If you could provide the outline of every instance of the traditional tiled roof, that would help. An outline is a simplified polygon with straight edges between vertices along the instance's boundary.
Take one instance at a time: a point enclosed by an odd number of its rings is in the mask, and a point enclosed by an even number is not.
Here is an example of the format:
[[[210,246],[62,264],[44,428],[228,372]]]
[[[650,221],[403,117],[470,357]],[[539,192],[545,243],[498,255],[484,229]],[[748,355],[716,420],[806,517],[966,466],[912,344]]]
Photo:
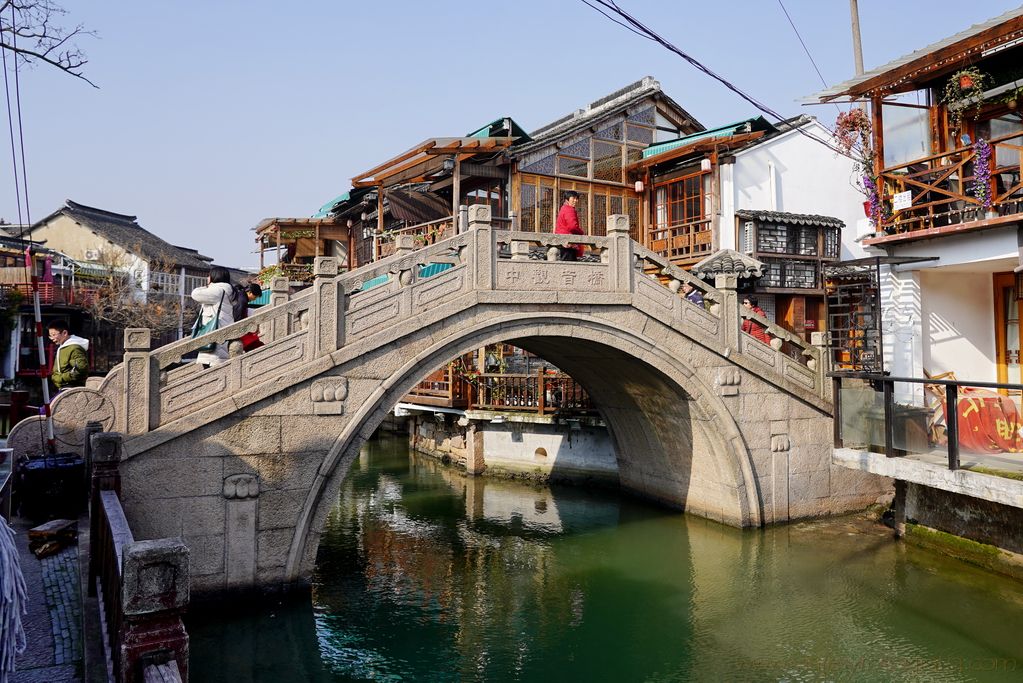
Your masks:
[[[692,272],[704,279],[709,279],[719,274],[726,275],[734,275],[745,278],[762,276],[764,264],[760,261],[731,249],[722,249],[703,259],[692,267]]]
[[[668,103],[694,131],[705,129],[695,118],[662,91],[660,84],[656,79],[648,76],[593,102],[587,106],[541,127],[530,133],[531,140],[516,143],[509,151],[514,156],[520,156],[548,144],[553,140],[567,136],[587,128],[600,119],[625,110],[643,99],[654,96]]]
[[[844,221],[834,217],[821,215],[789,213],[783,212],[741,209],[735,212],[736,217],[745,220],[754,220],[761,223],[770,223],[792,225],[804,225],[820,227],[832,227],[841,229],[845,227]]]
[[[63,214],[109,241],[131,253],[136,253],[151,261],[163,261],[174,265],[199,270],[209,270],[213,259],[203,255],[193,249],[174,246],[144,229],[137,222],[135,216],[120,214],[80,204],[71,200],[66,200],[66,205],[33,225],[33,231],[47,223],[58,215]]]

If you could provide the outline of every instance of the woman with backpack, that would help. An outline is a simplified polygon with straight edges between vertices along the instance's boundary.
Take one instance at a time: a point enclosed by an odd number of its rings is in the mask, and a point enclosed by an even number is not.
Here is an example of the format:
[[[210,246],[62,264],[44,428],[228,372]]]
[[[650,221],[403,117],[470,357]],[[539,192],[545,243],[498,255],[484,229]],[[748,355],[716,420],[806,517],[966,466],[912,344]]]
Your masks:
[[[190,297],[201,305],[200,313],[193,330],[193,337],[234,323],[234,304],[237,296],[228,271],[221,267],[213,267],[210,272],[207,285],[193,290]],[[228,348],[226,343],[213,343],[211,347],[198,353],[197,362],[207,367],[218,365],[226,361],[228,357]]]

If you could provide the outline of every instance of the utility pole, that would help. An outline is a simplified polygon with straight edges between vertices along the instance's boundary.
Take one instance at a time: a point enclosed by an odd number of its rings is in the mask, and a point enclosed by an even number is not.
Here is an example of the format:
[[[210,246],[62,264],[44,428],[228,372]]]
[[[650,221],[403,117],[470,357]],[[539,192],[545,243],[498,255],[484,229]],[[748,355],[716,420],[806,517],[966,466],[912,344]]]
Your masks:
[[[860,77],[864,72],[859,18],[858,7],[858,0],[850,0],[850,8],[853,50],[855,75]],[[862,101],[859,105],[860,109],[866,113],[866,105]]]
[[[864,73],[861,38],[858,9],[858,0],[850,0],[850,9],[855,72],[858,77]]]

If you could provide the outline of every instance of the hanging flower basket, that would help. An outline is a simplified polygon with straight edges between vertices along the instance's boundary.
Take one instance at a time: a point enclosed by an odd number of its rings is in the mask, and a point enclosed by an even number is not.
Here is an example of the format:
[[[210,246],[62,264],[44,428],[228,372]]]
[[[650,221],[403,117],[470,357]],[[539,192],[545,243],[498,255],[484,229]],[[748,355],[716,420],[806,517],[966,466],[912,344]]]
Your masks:
[[[954,73],[945,84],[941,99],[947,110],[950,128],[955,131],[960,131],[964,115],[969,109],[975,119],[979,114],[985,90],[990,80],[989,76],[974,66],[968,66]]]

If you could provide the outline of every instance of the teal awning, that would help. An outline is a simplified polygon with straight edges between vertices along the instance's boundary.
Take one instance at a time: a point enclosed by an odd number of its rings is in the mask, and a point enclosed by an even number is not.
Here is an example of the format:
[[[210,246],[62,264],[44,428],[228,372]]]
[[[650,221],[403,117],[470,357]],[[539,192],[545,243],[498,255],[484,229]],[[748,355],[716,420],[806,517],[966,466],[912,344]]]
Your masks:
[[[328,217],[332,208],[339,203],[350,199],[351,190],[333,199],[321,206],[317,212],[311,218],[324,218]]]
[[[728,137],[739,134],[762,130],[767,131],[775,128],[761,116],[740,121],[686,136],[673,140],[651,145],[641,152],[643,160],[705,139]]]
[[[516,138],[516,145],[531,140],[530,136],[510,117],[503,117],[497,119],[466,135],[465,137],[483,138],[494,137],[511,137]]]

